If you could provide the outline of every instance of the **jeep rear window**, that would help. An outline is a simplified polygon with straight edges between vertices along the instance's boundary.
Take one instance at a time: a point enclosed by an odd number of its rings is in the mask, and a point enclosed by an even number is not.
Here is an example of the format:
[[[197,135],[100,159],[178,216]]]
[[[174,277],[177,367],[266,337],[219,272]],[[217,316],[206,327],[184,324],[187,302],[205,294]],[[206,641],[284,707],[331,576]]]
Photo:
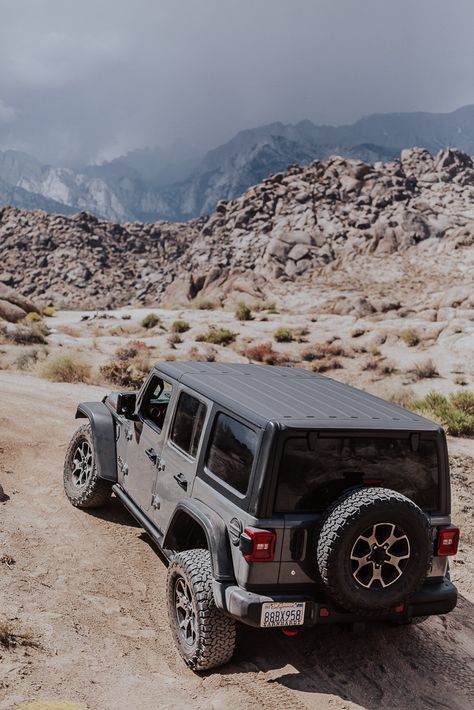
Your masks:
[[[438,464],[436,442],[415,437],[330,437],[309,435],[287,438],[280,462],[275,507],[276,512],[284,513],[317,511],[325,508],[345,490],[357,485],[378,485],[392,489],[405,495],[426,511],[435,511],[438,507]]]
[[[257,435],[255,431],[240,422],[220,412],[216,418],[207,457],[206,465],[209,471],[245,496],[247,490],[256,449]]]

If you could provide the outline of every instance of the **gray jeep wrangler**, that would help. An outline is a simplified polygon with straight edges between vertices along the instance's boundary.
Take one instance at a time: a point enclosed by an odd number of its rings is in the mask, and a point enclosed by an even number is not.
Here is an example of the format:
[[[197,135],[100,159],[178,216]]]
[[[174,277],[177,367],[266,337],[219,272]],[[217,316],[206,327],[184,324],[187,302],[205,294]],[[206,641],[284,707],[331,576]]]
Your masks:
[[[66,455],[64,474],[65,491],[73,506],[88,508],[105,504],[113,491],[169,560],[166,591],[170,625],[181,656],[192,669],[205,670],[230,661],[234,649],[236,620],[255,627],[281,627],[291,634],[298,626],[380,620],[405,624],[454,609],[458,593],[448,577],[447,555],[456,554],[459,532],[450,522],[450,488],[446,439],[440,426],[400,407],[323,376],[298,369],[253,365],[168,362],[156,365],[138,393],[112,393],[99,402],[79,404],[76,416],[90,420],[75,432]]]

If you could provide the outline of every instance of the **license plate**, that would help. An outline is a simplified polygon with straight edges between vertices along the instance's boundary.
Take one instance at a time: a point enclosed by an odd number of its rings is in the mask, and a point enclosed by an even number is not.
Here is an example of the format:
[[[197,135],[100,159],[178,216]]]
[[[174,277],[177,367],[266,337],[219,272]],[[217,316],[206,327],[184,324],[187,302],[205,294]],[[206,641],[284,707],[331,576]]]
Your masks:
[[[262,607],[260,623],[261,627],[281,627],[302,625],[304,622],[305,602],[272,602],[270,603],[263,603]]]

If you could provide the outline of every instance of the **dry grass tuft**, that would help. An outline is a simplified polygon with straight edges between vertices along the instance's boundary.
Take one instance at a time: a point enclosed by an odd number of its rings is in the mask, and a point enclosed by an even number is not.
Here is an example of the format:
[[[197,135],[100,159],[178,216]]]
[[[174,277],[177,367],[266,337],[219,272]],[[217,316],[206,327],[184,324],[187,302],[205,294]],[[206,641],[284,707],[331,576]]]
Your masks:
[[[312,366],[312,371],[314,372],[323,373],[332,370],[339,369],[343,369],[343,364],[339,360],[335,359],[320,359],[322,360],[315,361]]]
[[[33,633],[29,630],[19,631],[15,626],[12,620],[0,619],[0,645],[7,649],[12,649],[18,647],[39,647],[39,643],[34,637]]]
[[[435,363],[431,358],[417,363],[407,371],[410,374],[417,380],[433,378],[438,377],[439,373]]]
[[[309,346],[302,351],[301,356],[304,361],[310,362],[317,360],[333,357],[350,357],[353,355],[345,349],[342,344],[330,343],[316,343],[310,346]]]
[[[68,355],[63,355],[47,359],[40,369],[40,376],[51,381],[73,383],[86,382],[90,379],[91,371],[91,366],[82,360]]]
[[[37,323],[32,325],[16,325],[12,328],[4,331],[3,337],[8,341],[18,345],[39,344],[47,344],[46,336],[49,335],[49,329],[42,323]]]
[[[414,347],[418,345],[421,341],[421,337],[418,332],[414,328],[410,328],[405,330],[400,333],[400,337],[406,345],[410,347]]]

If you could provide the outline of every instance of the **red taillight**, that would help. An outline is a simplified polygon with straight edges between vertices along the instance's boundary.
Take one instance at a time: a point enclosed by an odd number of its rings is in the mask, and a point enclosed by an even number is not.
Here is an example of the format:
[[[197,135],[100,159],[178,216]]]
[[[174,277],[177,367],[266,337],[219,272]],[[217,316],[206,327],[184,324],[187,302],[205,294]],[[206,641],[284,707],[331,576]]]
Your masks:
[[[251,562],[260,562],[273,561],[274,557],[274,549],[276,537],[275,533],[271,531],[255,529],[256,528],[246,528],[241,535],[240,540],[240,548],[246,561]]]
[[[439,528],[435,551],[435,556],[449,556],[454,555],[458,552],[458,547],[460,532],[459,528],[452,526],[444,528]]]

